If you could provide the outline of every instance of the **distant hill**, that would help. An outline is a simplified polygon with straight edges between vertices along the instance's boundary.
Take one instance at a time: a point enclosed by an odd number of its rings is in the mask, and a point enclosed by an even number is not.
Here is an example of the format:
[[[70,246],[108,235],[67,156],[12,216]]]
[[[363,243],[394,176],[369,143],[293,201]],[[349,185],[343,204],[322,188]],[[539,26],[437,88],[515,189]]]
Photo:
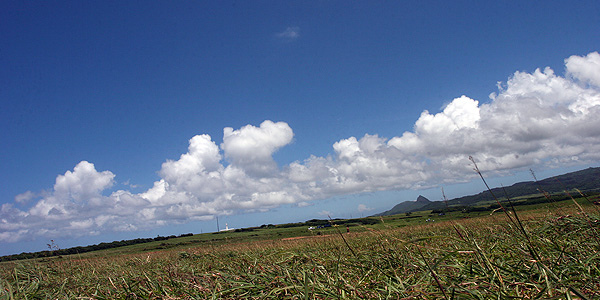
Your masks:
[[[391,209],[385,212],[375,215],[376,216],[382,216],[399,214],[413,211],[417,211],[424,207],[434,202],[421,195],[419,195],[416,201],[408,201],[402,202],[396,205]]]
[[[523,196],[538,194],[542,194],[541,190],[550,194],[557,193],[563,193],[565,190],[572,191],[576,188],[582,191],[600,191],[600,168],[595,168],[591,168],[552,177],[543,180],[520,182],[504,188],[500,187],[491,189],[492,193],[501,200],[506,199],[506,195],[512,199]],[[442,201],[430,201],[424,205],[418,206],[415,201],[406,201],[394,206],[392,209],[377,215],[389,215],[421,210],[427,210],[442,209],[446,207],[446,203]],[[490,192],[486,190],[478,194],[460,197],[447,201],[447,206],[473,206],[483,202],[493,201],[495,199]]]

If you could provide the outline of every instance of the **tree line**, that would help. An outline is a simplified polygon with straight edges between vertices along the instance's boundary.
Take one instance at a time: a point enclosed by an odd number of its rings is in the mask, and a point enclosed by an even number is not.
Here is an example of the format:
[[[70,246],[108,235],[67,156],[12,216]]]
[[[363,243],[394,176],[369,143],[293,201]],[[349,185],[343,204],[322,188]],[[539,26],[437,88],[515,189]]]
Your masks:
[[[164,236],[158,236],[155,238],[140,238],[129,240],[125,240],[109,242],[105,242],[93,245],[72,247],[73,248],[59,249],[54,248],[50,250],[35,252],[25,252],[18,254],[4,256],[0,257],[0,262],[9,261],[29,259],[43,258],[66,255],[77,254],[94,251],[114,248],[157,241],[161,241],[181,237],[193,236],[193,233],[187,233],[187,234]]]

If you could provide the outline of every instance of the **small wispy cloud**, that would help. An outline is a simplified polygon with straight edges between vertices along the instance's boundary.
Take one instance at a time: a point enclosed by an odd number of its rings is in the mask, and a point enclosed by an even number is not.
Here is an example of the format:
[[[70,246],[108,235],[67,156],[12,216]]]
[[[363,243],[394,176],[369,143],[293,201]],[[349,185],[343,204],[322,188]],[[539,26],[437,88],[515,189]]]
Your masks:
[[[308,202],[304,201],[297,203],[297,207],[304,207],[311,206],[312,204]]]
[[[295,40],[300,37],[300,28],[296,26],[292,27],[288,27],[283,31],[276,34],[277,38],[286,40],[290,41]]]
[[[364,212],[373,210],[374,208],[367,207],[365,204],[359,204],[358,207],[358,211],[360,212]]]
[[[326,210],[321,210],[323,211],[318,212],[318,215],[323,216],[327,216],[327,217],[331,216],[331,212]]]
[[[28,203],[31,200],[37,197],[37,194],[30,191],[28,191],[26,192],[15,196],[15,202],[22,204]]]
[[[131,188],[137,188],[141,186],[141,185],[134,184],[130,183],[130,179],[128,179],[128,180],[122,183],[122,184]]]

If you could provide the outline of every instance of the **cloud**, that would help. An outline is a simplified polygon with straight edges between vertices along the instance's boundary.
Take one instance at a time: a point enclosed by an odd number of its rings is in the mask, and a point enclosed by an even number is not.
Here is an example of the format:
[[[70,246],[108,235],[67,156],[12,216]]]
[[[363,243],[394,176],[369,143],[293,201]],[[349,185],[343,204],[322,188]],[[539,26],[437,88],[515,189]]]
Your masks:
[[[8,241],[16,241],[25,237],[46,236],[80,236],[92,232],[83,230],[86,224],[91,224],[89,219],[96,217],[104,211],[116,208],[115,203],[110,198],[103,196],[102,192],[113,185],[115,175],[109,171],[97,172],[93,164],[86,161],[82,161],[74,167],[73,171],[68,171],[63,175],[58,175],[52,191],[45,194],[27,210],[22,210],[15,208],[10,204],[4,204],[0,213],[0,228],[2,239]],[[25,198],[32,196],[35,193],[25,193]]]
[[[567,69],[567,74],[578,80],[582,82],[591,84],[596,86],[596,87],[600,86],[600,74],[597,69],[600,69],[600,54],[597,52],[593,52],[584,57],[576,56],[572,56],[565,60],[565,64]]]
[[[224,129],[222,148],[226,157],[236,166],[244,170],[244,172],[254,175],[265,177],[273,175],[277,168],[276,164],[272,157],[273,153],[283,146],[289,144],[292,140],[293,136],[293,132],[287,123],[280,122],[276,123],[266,120],[258,128],[250,125],[245,126],[238,130],[228,127]]]
[[[330,217],[331,216],[331,212],[326,210],[321,210],[323,211],[318,212],[318,215],[326,217]]]
[[[304,207],[316,200],[349,194],[387,190],[418,189],[466,181],[475,176],[468,158],[472,154],[481,170],[489,174],[531,167],[548,167],[597,162],[600,158],[600,80],[600,55],[595,52],[584,56],[572,56],[565,60],[565,76],[556,75],[551,68],[538,69],[533,72],[516,72],[484,103],[464,95],[453,100],[438,113],[423,111],[410,130],[388,139],[374,134],[342,139],[332,145],[332,154],[325,157],[313,156],[279,167],[272,158],[275,152],[292,142],[294,134],[288,123],[265,121],[258,126],[249,125],[236,129],[226,127],[223,132],[223,142],[218,146],[209,135],[196,135],[190,139],[187,151],[176,160],[165,160],[158,173],[161,178],[147,191],[139,193],[121,190],[106,194],[114,183],[114,174],[109,171],[98,172],[93,164],[83,161],[64,174],[57,176],[53,189],[45,193],[24,192],[14,198],[19,207],[30,205],[27,209],[20,209],[11,204],[3,204],[0,210],[0,241],[11,242],[38,236],[53,238],[60,236],[78,236],[103,232],[140,230],[193,220],[207,220],[219,215],[268,210],[286,204]],[[368,211],[368,206],[360,204],[359,211]]]
[[[357,208],[359,212],[365,212],[373,210],[374,208],[367,207],[365,204],[359,204]]]
[[[34,193],[30,191],[25,192],[16,196],[15,197],[15,202],[23,204],[27,203],[33,199],[37,197],[38,196]]]
[[[79,208],[86,205],[99,206],[103,204],[104,198],[101,194],[102,191],[112,186],[115,175],[109,171],[99,172],[96,171],[94,165],[86,161],[83,161],[75,166],[73,172],[68,171],[63,175],[59,175],[56,179],[52,194],[40,200],[29,210],[29,214],[33,216],[45,217],[63,215],[68,218],[70,214],[79,212]]]
[[[296,204],[298,208],[299,207],[307,207],[313,205],[310,203],[305,201],[301,201],[303,202],[300,202]]]
[[[284,31],[276,34],[276,37],[282,39],[291,41],[292,40],[296,40],[300,35],[300,28],[298,27],[287,27]]]
[[[138,185],[130,183],[130,182],[129,178],[128,180],[122,183],[124,185],[134,189],[140,187],[140,185]]]

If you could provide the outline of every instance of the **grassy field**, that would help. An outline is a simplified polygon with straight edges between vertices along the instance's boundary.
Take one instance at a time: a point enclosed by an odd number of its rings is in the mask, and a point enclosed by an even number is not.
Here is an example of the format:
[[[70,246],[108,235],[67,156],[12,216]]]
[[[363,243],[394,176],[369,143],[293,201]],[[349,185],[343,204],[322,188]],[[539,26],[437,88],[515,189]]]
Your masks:
[[[600,299],[600,221],[597,207],[582,200],[579,206],[572,201],[517,207],[516,213],[493,212],[449,213],[443,216],[423,212],[385,217],[377,224],[366,226],[352,225],[348,234],[344,225],[310,231],[303,227],[256,229],[252,231],[197,235],[82,254],[34,260],[0,263],[0,299],[493,299]]]

